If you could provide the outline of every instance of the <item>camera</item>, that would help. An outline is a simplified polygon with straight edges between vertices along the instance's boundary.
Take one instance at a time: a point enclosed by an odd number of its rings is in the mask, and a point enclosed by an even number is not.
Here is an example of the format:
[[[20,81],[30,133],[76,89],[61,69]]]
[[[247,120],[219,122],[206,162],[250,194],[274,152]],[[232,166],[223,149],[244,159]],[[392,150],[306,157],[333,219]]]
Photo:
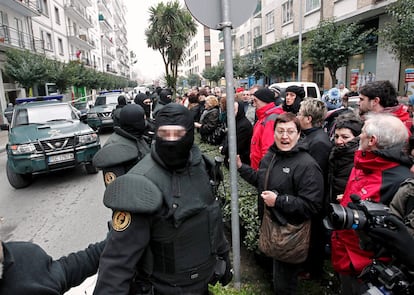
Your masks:
[[[383,222],[385,217],[390,214],[389,207],[380,203],[372,202],[368,200],[361,200],[358,195],[353,194],[351,197],[352,203],[349,203],[347,207],[344,207],[338,204],[331,203],[329,207],[327,216],[324,220],[324,226],[328,229],[366,229],[378,227],[388,227],[389,225]]]
[[[366,286],[365,291],[362,295],[377,294],[404,294],[408,295],[413,294],[412,278],[410,278],[398,267],[394,265],[387,265],[377,260],[374,260],[373,263],[366,267],[360,275],[359,277],[362,281],[366,282]]]

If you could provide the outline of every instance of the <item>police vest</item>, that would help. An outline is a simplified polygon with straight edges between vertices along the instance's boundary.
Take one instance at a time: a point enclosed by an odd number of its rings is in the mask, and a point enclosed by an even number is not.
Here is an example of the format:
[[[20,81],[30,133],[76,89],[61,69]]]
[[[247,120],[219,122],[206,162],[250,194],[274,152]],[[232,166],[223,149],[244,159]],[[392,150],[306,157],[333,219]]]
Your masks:
[[[205,163],[197,147],[194,158],[199,158],[182,172],[172,172],[160,167],[149,154],[128,172],[123,178],[131,178],[131,186],[142,187],[141,191],[147,190],[150,182],[158,189],[162,196],[162,208],[154,212],[157,216],[153,218],[150,243],[143,260],[153,262],[147,263],[140,262],[138,269],[140,273],[144,272],[155,286],[159,282],[174,286],[185,286],[209,281],[213,274],[216,262],[217,252],[223,236],[222,219],[220,206],[213,193]],[[154,202],[158,197],[158,193],[151,187],[152,193],[140,193],[139,198],[143,196],[148,199],[148,203],[142,199],[137,203],[140,208],[128,208],[129,211],[139,213],[152,213],[150,208],[143,212],[145,204],[158,207]],[[115,209],[125,209],[123,205],[117,204]],[[109,207],[113,208],[114,204],[110,205],[105,203]]]

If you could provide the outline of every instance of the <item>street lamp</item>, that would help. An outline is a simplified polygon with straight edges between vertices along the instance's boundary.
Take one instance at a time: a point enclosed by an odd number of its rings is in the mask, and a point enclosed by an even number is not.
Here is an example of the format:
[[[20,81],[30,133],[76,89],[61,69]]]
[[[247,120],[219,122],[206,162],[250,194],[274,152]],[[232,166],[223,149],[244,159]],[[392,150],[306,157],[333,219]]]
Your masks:
[[[297,80],[300,81],[301,81],[301,75],[302,57],[302,0],[299,0],[299,32],[298,51],[298,71]]]

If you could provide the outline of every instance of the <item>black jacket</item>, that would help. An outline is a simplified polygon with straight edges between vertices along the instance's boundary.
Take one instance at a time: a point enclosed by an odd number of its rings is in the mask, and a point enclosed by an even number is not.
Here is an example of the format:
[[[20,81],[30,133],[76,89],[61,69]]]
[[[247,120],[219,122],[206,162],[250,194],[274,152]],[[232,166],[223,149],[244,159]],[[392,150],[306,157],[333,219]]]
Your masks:
[[[299,141],[297,145],[290,151],[280,151],[274,143],[270,148],[268,152],[261,161],[257,172],[248,165],[243,164],[239,171],[241,177],[253,185],[257,186],[259,193],[259,200],[262,200],[260,196],[261,192],[265,190],[277,191],[278,195],[276,202],[275,207],[269,208],[273,215],[281,214],[290,223],[297,224],[309,219],[319,213],[322,207],[323,189],[323,178],[320,167],[312,157],[307,152],[307,146],[303,141]],[[264,187],[266,171],[271,163],[267,187]],[[259,207],[259,216],[261,219],[263,210]],[[274,161],[271,160],[274,156]]]
[[[200,123],[202,124],[200,128],[200,134],[203,141],[206,141],[208,136],[213,133],[215,129],[216,129],[220,122],[219,119],[219,114],[220,112],[218,106],[205,111],[205,113],[201,116]]]
[[[246,118],[244,110],[244,105],[240,102],[238,110],[235,120],[236,122],[236,137],[237,153],[240,157],[242,162],[246,164],[250,165],[250,148],[251,140],[253,132],[253,127],[248,119]],[[224,165],[228,166],[229,152],[228,136],[227,135],[223,143],[223,147],[221,151],[221,154],[225,155]]]
[[[331,151],[329,158],[328,186],[329,202],[337,203],[337,196],[343,194],[351,171],[354,165],[354,156],[355,152],[358,148],[359,144],[359,138],[355,138],[343,146],[334,146]]]
[[[4,264],[3,276],[0,280],[0,295],[52,295],[63,294],[71,288],[80,284],[88,277],[96,273],[98,269],[100,255],[105,245],[104,241],[91,245],[85,250],[70,254],[57,260],[53,260],[41,247],[35,244],[27,242],[3,242]]]

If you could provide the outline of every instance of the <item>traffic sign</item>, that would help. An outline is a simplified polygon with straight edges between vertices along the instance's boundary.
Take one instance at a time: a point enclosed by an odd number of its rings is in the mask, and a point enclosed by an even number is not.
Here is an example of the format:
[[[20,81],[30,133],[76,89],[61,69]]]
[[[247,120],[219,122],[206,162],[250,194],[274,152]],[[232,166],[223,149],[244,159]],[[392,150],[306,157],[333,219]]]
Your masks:
[[[222,6],[221,4],[223,0],[202,1],[198,0],[185,0],[186,5],[188,9],[195,18],[202,24],[212,29],[216,29],[216,30],[221,28],[219,24],[223,22],[222,18]],[[252,15],[254,11],[257,6],[257,0],[228,0],[230,7],[230,19],[233,29],[241,25],[249,19]]]

